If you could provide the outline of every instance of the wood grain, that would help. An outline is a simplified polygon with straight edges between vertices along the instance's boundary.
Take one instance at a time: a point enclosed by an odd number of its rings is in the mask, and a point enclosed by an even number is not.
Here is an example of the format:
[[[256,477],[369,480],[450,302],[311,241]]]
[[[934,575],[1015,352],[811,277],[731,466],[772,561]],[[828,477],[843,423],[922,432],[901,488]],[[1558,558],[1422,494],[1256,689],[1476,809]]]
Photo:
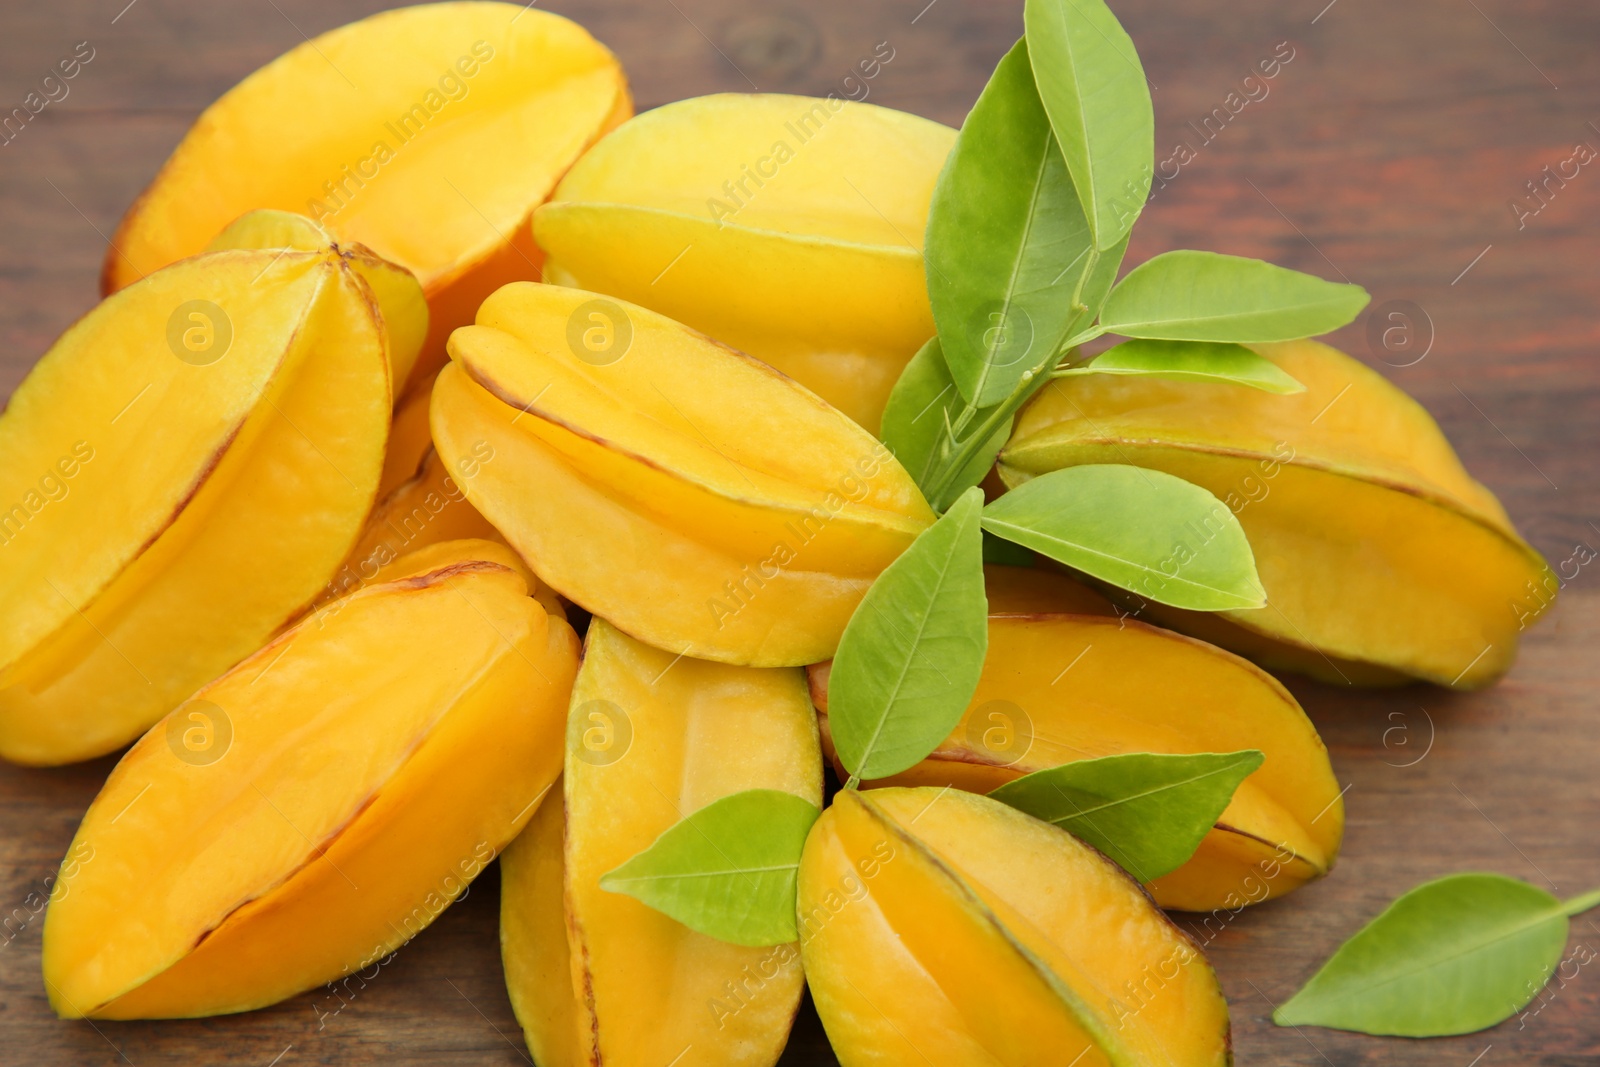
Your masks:
[[[1581,141],[1600,148],[1600,6],[1547,2],[1323,0],[1125,0],[1117,5],[1153,79],[1160,160],[1186,138],[1195,154],[1154,197],[1132,243],[1130,263],[1171,247],[1197,247],[1254,256],[1367,286],[1375,302],[1413,301],[1433,324],[1425,359],[1370,345],[1364,320],[1340,332],[1338,344],[1386,372],[1434,412],[1474,473],[1494,489],[1536,545],[1558,564],[1580,544],[1600,548],[1600,494],[1594,464],[1600,415],[1600,167],[1585,168],[1520,228],[1509,202]],[[1569,894],[1600,885],[1600,743],[1593,718],[1600,681],[1600,565],[1579,570],[1553,613],[1530,637],[1517,670],[1494,691],[1460,696],[1425,687],[1357,694],[1292,683],[1324,734],[1347,792],[1349,830],[1340,866],[1327,881],[1217,923],[1209,948],[1232,1005],[1238,1062],[1245,1065],[1524,1064],[1564,1067],[1600,1062],[1600,972],[1587,968],[1533,1013],[1480,1035],[1421,1043],[1272,1027],[1269,1015],[1338,943],[1403,889],[1462,868],[1504,871]],[[105,237],[197,113],[250,70],[309,36],[387,6],[370,0],[278,0],[222,5],[175,0],[55,0],[0,11],[0,111],[9,112],[75,43],[88,39],[96,52],[69,92],[0,151],[0,391],[8,392],[60,331],[92,305]],[[33,906],[111,762],[57,770],[0,769],[0,934],[0,1064],[514,1064],[528,1062],[500,980],[494,871],[347,1002],[311,994],[251,1015],[194,1022],[70,1025],[50,1015],[38,977],[40,924]],[[870,100],[957,124],[998,58],[1020,32],[1020,0],[824,0],[784,6],[716,0],[560,0],[542,5],[580,19],[622,56],[642,108],[713,90],[827,93],[882,41],[895,56],[871,86]],[[1194,130],[1280,45],[1294,52],[1261,99],[1242,108],[1208,143]],[[834,1063],[814,1019],[802,1018],[784,1063]],[[1572,942],[1600,951],[1600,918],[1576,920]]]

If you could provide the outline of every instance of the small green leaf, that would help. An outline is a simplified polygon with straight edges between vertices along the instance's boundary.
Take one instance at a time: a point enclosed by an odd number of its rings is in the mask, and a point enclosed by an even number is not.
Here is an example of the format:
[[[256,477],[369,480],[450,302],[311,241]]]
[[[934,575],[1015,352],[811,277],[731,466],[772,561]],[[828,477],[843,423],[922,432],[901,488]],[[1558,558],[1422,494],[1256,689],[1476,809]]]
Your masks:
[[[931,304],[946,362],[962,397],[978,409],[999,404],[1019,386],[1025,375],[1055,357],[1061,341],[1086,312],[1072,303],[1080,280],[1093,264],[1097,282],[1105,273],[1093,251],[1093,239],[1034,84],[1025,42],[1020,42],[1001,61],[965,123],[933,193],[925,244],[926,274]],[[1093,297],[1093,285],[1082,286]]]
[[[1123,465],[1086,465],[1065,468],[1037,477],[1004,494],[984,510],[983,529],[1042,553],[1090,575],[1163,604],[1206,612],[1264,607],[1265,598],[1248,541],[1233,512],[1207,490],[1164,472]]]
[[[1378,1035],[1425,1037],[1471,1033],[1495,1025],[1522,1009],[1541,989],[1559,963],[1568,937],[1568,917],[1600,904],[1600,893],[1564,902],[1525,882],[1495,874],[1455,874],[1419,886],[1404,894],[1342,946],[1296,995],[1277,1009],[1272,1018],[1281,1026],[1314,1025]]]
[[[1154,128],[1152,104],[1141,62],[1131,39],[1102,0],[1027,0],[1024,10],[1026,37],[1033,54],[1033,68],[1039,91],[1085,213],[1091,221],[1097,248],[1110,249],[1129,233],[1147,198],[1153,174]]]
[[[1305,392],[1305,387],[1271,361],[1238,344],[1194,341],[1139,340],[1125,342],[1108,349],[1088,364],[1054,371],[1056,377],[1098,374],[1160,377],[1180,380],[1229,383],[1281,395]]]
[[[1359,286],[1335,283],[1258,260],[1184,249],[1159,255],[1133,269],[1110,293],[1099,318],[1105,332],[1140,338],[1248,343],[1291,340],[1325,334],[1352,321],[1366,305],[1370,296]]]
[[[984,591],[980,523],[982,492],[972,487],[877,578],[846,627],[831,670],[828,693],[830,726],[838,756],[851,775],[864,779],[884,778],[913,766],[931,753],[959,722],[977,686],[987,646],[987,602]]]
[[[1064,829],[1103,852],[1141,882],[1150,882],[1185,864],[1226,809],[1240,783],[1261,765],[1265,755],[1255,749],[1225,754],[1180,754],[1130,753],[1071,762],[1025,775],[990,792],[990,797]]]
[[[950,435],[951,424],[963,409],[964,402],[947,369],[938,338],[932,339],[911,359],[891,392],[882,420],[881,437],[909,473],[928,494],[933,476],[942,470],[941,460],[953,451],[955,444]],[[995,457],[1010,435],[1013,419],[1007,419],[957,476],[935,496],[930,494],[927,501],[936,510],[945,510],[964,490],[981,482],[992,467]],[[979,412],[978,423],[986,412]]]
[[[602,889],[631,896],[694,930],[731,943],[752,947],[784,944],[798,939],[795,917],[798,866],[807,833],[820,814],[816,807],[802,797],[776,790],[755,789],[726,796],[687,816],[660,835],[653,844],[599,879]]]

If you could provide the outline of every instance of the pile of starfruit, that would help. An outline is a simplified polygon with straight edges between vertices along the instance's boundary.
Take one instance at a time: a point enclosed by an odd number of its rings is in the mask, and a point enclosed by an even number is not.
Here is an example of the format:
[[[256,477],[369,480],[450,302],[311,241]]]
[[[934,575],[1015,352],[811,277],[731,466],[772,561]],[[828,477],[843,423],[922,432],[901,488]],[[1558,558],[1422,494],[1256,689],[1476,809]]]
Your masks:
[[[1344,684],[1489,685],[1507,669],[1553,578],[1418,404],[1359,362],[1315,340],[1361,313],[1365,292],[1250,259],[1172,250],[1123,271],[1124,249],[1150,185],[1153,113],[1133,44],[1099,0],[1027,0],[1026,37],[1004,57],[961,129],[841,98],[719,94],[634,116],[619,63],[573,22],[516,4],[448,3],[393,10],[309,41],[247,78],[208,109],[121,223],[105,261],[105,298],[46,353],[0,417],[0,755],[19,764],[58,765],[126,749],[80,825],[44,923],[43,982],[64,1018],[192,1017],[256,1009],[375,966],[424,929],[497,857],[503,887],[500,940],[510,1001],[539,1065],[774,1064],[806,986],[842,1064],[1222,1064],[1230,1059],[1228,1009],[1206,957],[1162,909],[1231,914],[1328,874],[1341,847],[1342,795],[1316,730],[1270,668]]]

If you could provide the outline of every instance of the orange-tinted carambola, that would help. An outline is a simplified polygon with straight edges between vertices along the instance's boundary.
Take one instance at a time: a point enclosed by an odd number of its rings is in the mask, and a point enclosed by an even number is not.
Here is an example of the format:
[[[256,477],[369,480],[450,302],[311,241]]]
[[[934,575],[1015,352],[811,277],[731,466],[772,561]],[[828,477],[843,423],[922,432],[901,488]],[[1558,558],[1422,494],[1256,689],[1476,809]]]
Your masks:
[[[535,579],[504,545],[468,540],[439,544],[402,558],[333,612],[299,623],[197,693],[138,741],[118,764],[78,828],[73,851],[93,849],[50,904],[44,929],[43,972],[52,1005],[65,1017],[120,1018],[189,1017],[250,1010],[369,969],[430,923],[526,822],[561,773],[561,734],[579,653],[573,629],[529,595]]]
[[[103,289],[109,293],[160,267],[202,250],[215,233],[249,210],[265,208],[311,215],[345,244],[358,242],[414,273],[427,295],[433,326],[413,376],[419,382],[444,363],[444,341],[494,289],[514,279],[538,277],[542,256],[530,237],[528,218],[584,149],[632,114],[632,100],[617,59],[576,23],[524,5],[468,0],[397,8],[341,27],[303,43],[249,76],[208,108],[121,222],[104,263]]]

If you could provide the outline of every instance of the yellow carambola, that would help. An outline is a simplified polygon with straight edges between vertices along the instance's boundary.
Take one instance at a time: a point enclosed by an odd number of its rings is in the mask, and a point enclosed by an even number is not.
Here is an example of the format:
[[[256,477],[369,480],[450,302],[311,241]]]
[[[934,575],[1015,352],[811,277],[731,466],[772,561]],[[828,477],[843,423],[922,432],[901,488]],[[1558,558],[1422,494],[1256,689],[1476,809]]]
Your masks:
[[[307,250],[229,250],[203,254],[153,274],[109,298],[62,336],[18,389],[0,420],[0,499],[18,502],[0,520],[0,754],[18,763],[53,764],[95,757],[130,742],[194,690],[241,659],[310,603],[350,549],[372,504],[384,453],[391,391],[388,364],[415,354],[396,350],[368,275],[390,277],[384,307],[398,321],[423,315],[420,292],[390,264],[325,247]],[[33,487],[42,470],[60,482],[48,507]]]
[[[1302,341],[1253,347],[1307,387],[1301,394],[1282,396],[1225,384],[1089,375],[1053,381],[1024,409],[1000,458],[1000,474],[1009,486],[1069,465],[1126,462],[1165,471],[1208,488],[1238,519],[1250,541],[1269,602],[1265,608],[1204,614],[1136,602],[1139,615],[1239,652],[1268,666],[1301,671],[1338,684],[1384,684],[1418,678],[1467,690],[1491,684],[1514,662],[1520,633],[1548,607],[1553,579],[1543,559],[1520,537],[1493,494],[1468,475],[1436,424],[1423,408],[1376,372],[1322,343]],[[1172,566],[1179,567],[1189,546],[1175,545]]]
[[[547,279],[624,299],[663,313],[777,367],[875,433],[889,392],[911,355],[935,332],[920,257],[929,201],[956,131],[916,116],[854,101],[767,94],[724,94],[671,103],[628,121],[579,160],[535,216],[535,238],[550,257]]]
[[[378,581],[280,636],[192,697],[128,750],[85,815],[44,925],[43,972],[52,1004],[62,1016],[108,1018],[187,1017],[255,1009],[369,966],[388,955],[435,918],[519,830],[560,774],[560,738],[578,654],[576,635],[529,596],[529,576],[504,546],[459,540],[398,561]]]
[[[682,818],[725,796],[751,789],[785,790],[818,805],[821,800],[821,760],[803,675],[797,668],[759,669],[698,661],[650,648],[596,618],[587,636],[583,665],[572,695],[562,796],[554,796],[502,859],[501,939],[510,999],[534,1057],[541,1067],[575,1067],[602,1062],[617,1067],[661,1067],[692,1049],[684,1060],[742,1067],[771,1067],[782,1051],[804,982],[796,945],[746,948],[700,934],[630,896],[603,890],[599,878],[643,850]]]
[[[1063,831],[980,795],[926,787],[840,792],[809,834],[799,870],[798,917],[807,983],[835,1053],[844,1067],[984,1064],[1090,1064],[1099,1067],[1220,1067],[1230,1062],[1228,1010],[1215,976],[1199,951],[1115,864]]]
[[[881,444],[845,416],[773,369],[644,308],[609,302],[627,344],[599,359],[572,336],[594,294],[554,286],[517,283],[498,292],[480,308],[476,325],[458,330],[450,340],[452,360],[433,387],[432,426],[435,445],[469,500],[554,590],[640,640],[676,654],[751,666],[799,666],[831,657],[851,613],[873,580],[934,518],[914,483]]]

